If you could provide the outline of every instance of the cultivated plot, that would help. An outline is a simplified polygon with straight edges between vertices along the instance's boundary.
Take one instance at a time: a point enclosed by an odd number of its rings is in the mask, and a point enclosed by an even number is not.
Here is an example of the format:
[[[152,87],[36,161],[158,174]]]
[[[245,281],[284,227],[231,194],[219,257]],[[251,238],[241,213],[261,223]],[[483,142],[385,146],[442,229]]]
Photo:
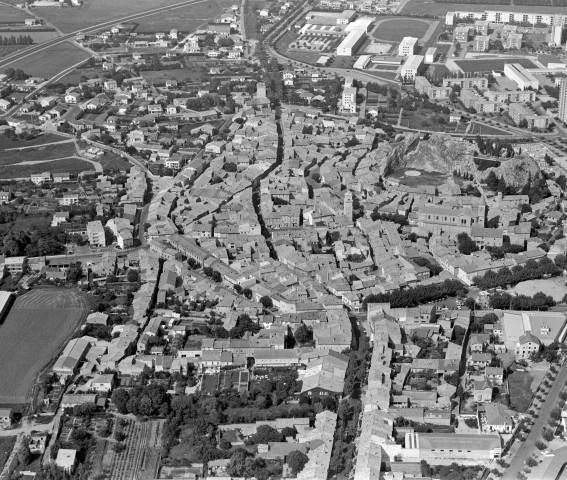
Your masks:
[[[36,289],[18,298],[0,329],[0,404],[9,404],[26,403],[37,374],[53,357],[59,350],[88,312],[86,300],[76,291],[59,289]]]

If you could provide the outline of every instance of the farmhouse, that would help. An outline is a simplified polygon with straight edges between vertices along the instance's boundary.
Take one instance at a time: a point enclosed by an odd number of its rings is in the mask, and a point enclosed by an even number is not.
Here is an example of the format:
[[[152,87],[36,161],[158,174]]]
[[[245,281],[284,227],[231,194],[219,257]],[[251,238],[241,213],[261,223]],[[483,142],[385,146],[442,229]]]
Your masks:
[[[8,428],[11,426],[13,418],[13,413],[11,408],[0,408],[0,423],[4,428]]]

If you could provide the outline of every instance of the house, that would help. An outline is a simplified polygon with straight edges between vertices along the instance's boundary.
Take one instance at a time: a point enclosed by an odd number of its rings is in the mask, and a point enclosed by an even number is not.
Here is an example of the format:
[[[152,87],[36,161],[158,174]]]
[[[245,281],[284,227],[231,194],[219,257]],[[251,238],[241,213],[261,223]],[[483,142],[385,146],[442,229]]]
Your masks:
[[[341,394],[344,388],[344,379],[348,363],[348,357],[329,349],[328,355],[322,357],[309,362],[304,372],[301,372],[302,388],[301,393],[306,393],[309,395],[317,395],[321,396],[330,395],[337,395]]]
[[[69,104],[77,104],[81,97],[81,94],[78,92],[70,92],[65,95],[65,102]]]
[[[0,204],[5,204],[9,202],[11,197],[11,196],[10,192],[8,192],[0,191]]]
[[[486,367],[485,372],[485,378],[495,385],[502,384],[504,379],[504,372],[503,368],[499,367]]]
[[[4,428],[8,428],[11,426],[13,419],[13,413],[11,408],[0,408],[0,423]]]
[[[50,182],[52,179],[51,172],[42,172],[44,173],[36,174],[32,174],[30,177],[31,182],[32,182],[37,185],[39,185],[45,182]]]
[[[468,360],[468,364],[470,367],[483,369],[487,367],[490,363],[492,359],[492,355],[489,353],[472,353]]]
[[[516,360],[530,358],[532,354],[538,352],[541,344],[539,339],[535,335],[530,332],[528,332],[521,336],[516,346]]]
[[[30,437],[28,446],[31,454],[42,454],[45,450],[47,439],[47,434],[32,434]]]
[[[52,220],[51,225],[53,227],[58,227],[63,223],[68,221],[69,219],[69,212],[55,212]]]
[[[493,387],[491,381],[484,379],[486,380],[478,381],[474,381],[474,388],[473,393],[474,401],[478,403],[486,402],[490,402],[492,399]]]
[[[56,462],[57,467],[63,469],[67,474],[71,474],[74,469],[76,461],[76,455],[77,451],[73,449],[66,449],[60,448],[57,455]]]
[[[114,379],[114,374],[99,374],[94,377],[91,384],[91,388],[92,388],[98,392],[111,392],[113,387]]]
[[[59,205],[66,206],[74,205],[79,203],[79,194],[77,193],[65,193],[59,200]]]
[[[504,405],[497,403],[490,403],[479,408],[478,412],[479,416],[479,422],[480,428],[483,433],[488,433],[497,432],[505,434],[506,433],[511,433],[513,429],[513,422],[512,417]]]
[[[105,247],[106,243],[105,231],[101,221],[99,220],[87,222],[87,234],[90,246]]]

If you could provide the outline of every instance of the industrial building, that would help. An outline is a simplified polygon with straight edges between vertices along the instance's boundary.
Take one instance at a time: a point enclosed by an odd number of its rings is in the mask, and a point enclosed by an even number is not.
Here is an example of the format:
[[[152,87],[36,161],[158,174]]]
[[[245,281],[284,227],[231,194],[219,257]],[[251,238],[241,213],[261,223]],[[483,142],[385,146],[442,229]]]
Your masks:
[[[524,90],[530,88],[534,90],[539,90],[539,82],[534,75],[529,72],[526,68],[519,64],[504,64],[504,73],[506,77],[515,82],[519,89]]]

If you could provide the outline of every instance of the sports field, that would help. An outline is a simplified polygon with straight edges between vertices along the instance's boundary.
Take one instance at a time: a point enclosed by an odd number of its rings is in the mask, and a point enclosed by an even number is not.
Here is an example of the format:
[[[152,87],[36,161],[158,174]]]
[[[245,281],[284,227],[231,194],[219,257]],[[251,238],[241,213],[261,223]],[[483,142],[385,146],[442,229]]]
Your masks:
[[[49,363],[81,321],[85,319],[88,311],[86,300],[74,290],[62,289],[36,289],[18,298],[0,329],[0,404],[11,404],[26,403],[37,374],[45,365]]]
[[[381,40],[396,42],[400,42],[404,37],[409,36],[415,37],[419,39],[425,35],[430,26],[430,24],[424,21],[408,18],[402,18],[398,19],[393,19],[384,21],[380,23],[373,33],[374,38]]]
[[[514,292],[521,295],[533,296],[535,293],[542,292],[553,297],[555,301],[560,302],[567,292],[567,288],[563,279],[559,277],[560,278],[533,280],[521,282],[513,288]]]

